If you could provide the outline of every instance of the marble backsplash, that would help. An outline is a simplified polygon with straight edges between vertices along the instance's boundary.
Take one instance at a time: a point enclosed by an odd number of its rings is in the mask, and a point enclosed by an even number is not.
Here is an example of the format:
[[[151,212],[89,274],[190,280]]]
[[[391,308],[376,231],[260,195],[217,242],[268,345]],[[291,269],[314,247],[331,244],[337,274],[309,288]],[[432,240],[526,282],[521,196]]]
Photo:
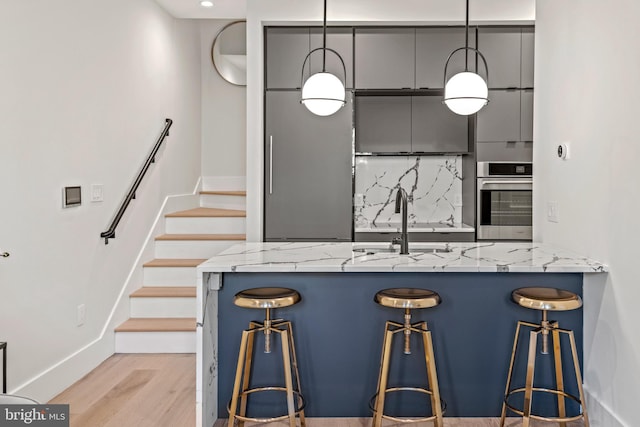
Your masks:
[[[460,224],[462,220],[462,156],[402,156],[384,157],[362,156],[356,158],[355,179],[355,207],[354,218],[356,227],[367,227],[385,223],[401,221],[400,214],[394,214],[396,193],[400,186],[405,189],[409,197],[408,210],[409,224],[426,223],[437,223],[449,225]]]

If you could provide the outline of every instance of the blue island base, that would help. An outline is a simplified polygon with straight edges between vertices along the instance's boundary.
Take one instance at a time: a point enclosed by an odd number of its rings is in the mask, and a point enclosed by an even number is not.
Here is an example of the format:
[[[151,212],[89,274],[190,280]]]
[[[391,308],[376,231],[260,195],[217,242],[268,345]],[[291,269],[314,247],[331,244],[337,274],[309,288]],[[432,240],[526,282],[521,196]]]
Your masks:
[[[443,302],[437,307],[412,311],[412,322],[425,320],[432,332],[441,398],[446,402],[446,417],[497,417],[500,413],[517,320],[539,323],[541,312],[520,307],[510,300],[513,289],[529,286],[558,287],[582,295],[582,274],[566,273],[224,273],[218,297],[219,317],[218,345],[219,387],[218,413],[224,419],[232,392],[241,334],[251,320],[263,321],[264,311],[239,308],[233,304],[233,296],[240,290],[257,287],[287,287],[298,290],[303,301],[291,307],[275,310],[274,317],[292,320],[303,394],[307,403],[305,414],[309,417],[371,417],[369,402],[376,390],[384,328],[386,320],[403,321],[403,310],[381,307],[373,301],[376,291],[392,287],[410,287],[432,289],[440,294]],[[395,339],[388,386],[412,386],[426,384],[424,354],[419,336],[414,334],[412,338],[412,355],[403,355],[401,338]],[[284,384],[279,339],[275,339],[271,355],[263,353],[263,337],[259,335],[256,341],[251,386]],[[386,413],[404,416],[424,416],[429,410],[428,395],[416,396],[401,392],[387,398]],[[568,312],[551,312],[549,318],[560,322],[560,328],[574,330],[580,361],[582,365],[583,332],[582,309]],[[250,415],[265,416],[287,413],[284,398],[270,395],[257,398],[249,405]],[[537,387],[555,388],[553,356],[538,354],[535,382]],[[516,360],[513,387],[523,387],[526,367],[526,350],[530,329],[524,327]],[[562,341],[566,392],[578,396],[568,341]],[[548,416],[556,415],[556,397],[535,396],[533,412]],[[578,404],[567,402],[567,413],[574,416],[579,410]],[[512,401],[521,406],[523,399],[519,396]]]

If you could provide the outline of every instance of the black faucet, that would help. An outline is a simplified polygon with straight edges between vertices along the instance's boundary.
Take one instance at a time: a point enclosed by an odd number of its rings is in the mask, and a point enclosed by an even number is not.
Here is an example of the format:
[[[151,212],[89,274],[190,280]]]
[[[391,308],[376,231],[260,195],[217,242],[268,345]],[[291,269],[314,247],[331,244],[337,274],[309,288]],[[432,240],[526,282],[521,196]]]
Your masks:
[[[408,245],[407,218],[408,215],[407,210],[407,193],[401,186],[397,192],[396,196],[395,213],[402,213],[402,228],[400,240],[400,254],[405,255],[409,254]]]

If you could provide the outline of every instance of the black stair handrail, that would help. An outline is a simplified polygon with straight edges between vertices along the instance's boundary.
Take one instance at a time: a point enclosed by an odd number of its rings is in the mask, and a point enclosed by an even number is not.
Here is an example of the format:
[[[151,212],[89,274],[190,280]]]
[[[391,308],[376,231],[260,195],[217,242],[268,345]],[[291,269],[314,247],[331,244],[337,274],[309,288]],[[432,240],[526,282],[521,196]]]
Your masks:
[[[169,136],[169,130],[173,122],[172,119],[167,118],[165,121],[165,126],[160,136],[140,171],[115,215],[108,230],[101,233],[100,237],[105,239],[105,244],[108,244],[108,240],[111,238],[115,238],[115,231],[131,200],[136,198],[135,197],[136,192],[142,180],[152,163],[155,163],[155,157],[160,147],[167,136]]]

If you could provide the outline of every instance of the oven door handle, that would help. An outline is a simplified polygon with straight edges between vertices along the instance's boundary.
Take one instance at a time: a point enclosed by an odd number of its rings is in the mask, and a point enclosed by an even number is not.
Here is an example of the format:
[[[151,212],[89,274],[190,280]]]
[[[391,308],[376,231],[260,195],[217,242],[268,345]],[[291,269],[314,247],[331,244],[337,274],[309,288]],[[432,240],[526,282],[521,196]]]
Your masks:
[[[515,184],[532,185],[534,181],[530,180],[524,181],[525,180],[520,181],[514,180],[501,180],[499,181],[482,181],[482,185],[489,185],[494,184],[492,185],[507,184]]]

